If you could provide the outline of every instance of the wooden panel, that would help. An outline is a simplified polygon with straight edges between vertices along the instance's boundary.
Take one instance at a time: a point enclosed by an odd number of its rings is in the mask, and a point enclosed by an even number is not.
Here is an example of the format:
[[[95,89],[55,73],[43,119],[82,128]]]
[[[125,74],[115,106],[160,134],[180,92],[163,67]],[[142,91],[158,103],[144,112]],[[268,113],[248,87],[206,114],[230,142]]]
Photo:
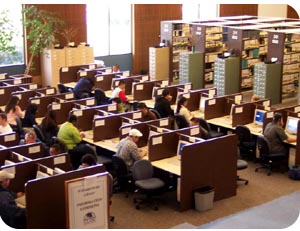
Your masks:
[[[87,42],[86,14],[86,4],[30,4],[35,6],[39,9],[58,13],[58,15],[66,24],[65,28],[74,28],[79,32],[74,36],[74,40],[75,44],[82,42]],[[35,56],[34,61],[34,70],[30,71],[30,75],[37,76],[35,75],[40,75],[40,58]],[[25,45],[27,48],[27,54],[25,58],[27,61],[30,56],[28,48],[30,45],[30,41],[25,41]],[[66,45],[66,39],[62,36],[58,36],[58,40],[61,45]],[[24,6],[29,6],[28,4]]]
[[[299,16],[295,9],[289,5],[288,4],[287,11],[287,18],[292,18],[299,19]]]
[[[247,15],[253,15],[257,16],[258,14],[258,4],[220,4],[220,17],[228,16]]]
[[[177,20],[182,18],[182,4],[135,4],[134,7],[134,14],[133,23],[134,27],[133,38],[133,73],[138,75],[142,71],[149,72],[149,47],[154,46],[159,44],[160,40],[159,36],[160,34],[160,21],[169,20]]]

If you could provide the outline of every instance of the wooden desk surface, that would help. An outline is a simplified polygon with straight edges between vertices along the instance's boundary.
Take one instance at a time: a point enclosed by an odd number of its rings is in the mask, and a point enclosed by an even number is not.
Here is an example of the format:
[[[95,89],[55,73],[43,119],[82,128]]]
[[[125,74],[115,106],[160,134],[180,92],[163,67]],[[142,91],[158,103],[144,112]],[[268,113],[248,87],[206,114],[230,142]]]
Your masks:
[[[222,116],[224,117],[219,117],[208,120],[206,121],[209,123],[219,126],[229,129],[233,130],[235,128],[233,127],[232,126],[232,118],[231,118],[227,116]]]
[[[203,118],[204,118],[204,112],[200,110],[197,110],[190,112],[194,114],[194,117]]]
[[[104,148],[113,152],[116,152],[117,150],[117,146],[119,142],[119,137],[114,138],[100,141],[94,142],[93,139],[93,130],[87,130],[89,131],[84,131],[85,137],[83,140],[88,143]]]
[[[166,158],[156,161],[151,162],[151,163],[153,166],[169,172],[179,176],[181,175],[181,159],[180,161],[177,155],[169,158]]]

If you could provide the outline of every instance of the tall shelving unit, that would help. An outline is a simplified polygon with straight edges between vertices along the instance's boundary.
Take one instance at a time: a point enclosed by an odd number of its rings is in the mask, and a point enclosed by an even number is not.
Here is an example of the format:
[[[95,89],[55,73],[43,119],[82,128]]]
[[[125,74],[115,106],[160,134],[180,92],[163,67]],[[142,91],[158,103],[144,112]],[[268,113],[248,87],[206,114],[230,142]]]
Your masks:
[[[149,71],[150,79],[153,80],[157,80],[168,79],[169,77],[169,57],[170,51],[169,47],[150,47],[149,50]]]
[[[172,82],[180,77],[179,76],[179,54],[183,52],[186,52],[191,51],[192,46],[191,45],[191,35],[190,24],[186,22],[180,21],[162,21],[161,24],[161,41],[164,41],[169,48],[170,46],[170,56],[169,58],[170,62],[169,81]]]

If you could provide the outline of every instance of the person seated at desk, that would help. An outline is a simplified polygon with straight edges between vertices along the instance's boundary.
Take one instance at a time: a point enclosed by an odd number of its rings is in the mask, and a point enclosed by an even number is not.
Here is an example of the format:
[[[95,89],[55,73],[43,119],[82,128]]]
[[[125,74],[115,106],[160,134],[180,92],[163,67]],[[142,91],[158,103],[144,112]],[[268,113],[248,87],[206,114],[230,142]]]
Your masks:
[[[142,117],[144,121],[146,121],[158,119],[154,113],[150,111],[146,104],[141,102],[142,103],[138,103],[137,108],[138,109],[142,112]]]
[[[56,121],[56,117],[54,111],[52,110],[48,110],[45,116],[42,120],[40,127],[43,134],[45,138],[46,142],[47,145],[50,146],[53,144],[53,137],[57,136],[58,130],[59,129]]]
[[[72,114],[71,114],[68,119],[69,120],[64,123],[63,123],[59,129],[57,136],[58,140],[63,143],[66,147],[68,151],[69,154],[70,152],[71,161],[73,169],[77,169],[78,168],[80,164],[80,160],[83,155],[90,152],[86,146],[85,144],[81,143],[82,139],[85,137],[84,133],[79,131],[80,130],[76,127],[77,121],[78,119],[76,115]]]
[[[294,137],[288,136],[285,132],[283,126],[283,119],[281,113],[275,113],[272,121],[268,123],[265,129],[263,134],[265,138],[269,141],[270,145],[270,152],[273,153],[286,153],[287,157],[287,161],[289,156],[289,155],[287,146],[283,143],[285,142],[292,143],[292,142],[296,142],[296,136]]]
[[[196,117],[194,117],[190,119],[190,126],[199,126],[200,130],[200,138],[204,139],[207,140],[205,139],[210,139],[211,137],[208,131],[205,129],[200,125],[200,119]]]
[[[260,96],[256,95],[253,95],[251,98],[251,102],[255,102],[259,100],[260,100]]]
[[[112,68],[112,72],[115,73],[120,72],[120,68],[119,64],[114,64]]]
[[[17,124],[16,117],[18,117],[22,119],[24,118],[25,112],[21,109],[19,105],[18,106],[20,99],[19,101],[19,97],[13,95],[10,99],[6,106],[5,111],[5,112],[7,115],[7,119],[8,123],[13,127],[11,128],[17,127]]]
[[[115,88],[112,92],[111,99],[116,98],[120,98],[121,102],[123,103],[127,103],[128,101],[128,99],[125,93],[125,82],[124,80],[120,80],[118,85],[119,86]]]
[[[185,118],[187,122],[191,120],[194,116],[194,114],[190,112],[188,108],[187,107],[188,99],[185,97],[183,96],[178,100],[176,110],[175,109],[176,114],[183,116],[185,117],[183,118]]]
[[[63,153],[63,151],[62,146],[58,143],[56,143],[52,145],[49,150],[49,155],[52,156],[53,156]]]
[[[97,164],[97,160],[95,156],[91,154],[86,154],[82,156],[81,161],[81,166],[80,164],[79,169],[95,165]]]
[[[28,130],[30,131],[26,132],[24,139],[22,139],[20,140],[20,144],[32,144],[37,142],[37,138],[36,133],[32,130]]]
[[[0,113],[0,134],[2,134],[9,133],[13,131],[11,127],[7,121],[7,117],[6,113],[2,113],[4,112]]]
[[[120,99],[121,98],[116,97],[114,98],[113,99],[112,97],[111,102],[116,104],[117,105],[117,109],[118,113],[122,113],[125,112],[125,108]]]
[[[80,99],[90,97],[94,95],[92,95],[92,91],[93,89],[95,84],[93,79],[89,77],[81,77],[78,81],[73,90],[73,92],[75,96],[76,99]]]
[[[139,130],[135,129],[131,129],[128,136],[127,137],[122,139],[117,146],[116,156],[118,156],[124,160],[129,170],[131,170],[135,161],[142,159],[143,157],[147,155],[147,153],[145,150],[139,149],[136,143],[138,142],[139,138],[143,136],[143,135]]]
[[[21,196],[24,194],[21,192],[17,193],[17,194],[13,192],[8,190],[9,184],[10,184],[10,180],[14,178],[14,175],[7,172],[1,169],[0,174],[0,215],[4,222],[5,223],[9,226],[14,228],[18,228],[25,229],[26,227],[26,209],[24,208],[18,207],[15,200],[16,198]]]
[[[170,116],[174,116],[174,112],[171,107],[170,103],[172,99],[172,97],[170,93],[167,89],[164,89],[162,92],[162,96],[157,97],[155,103],[154,109],[158,111],[161,117],[161,118],[165,118]]]
[[[25,127],[33,127],[33,125],[37,125],[36,118],[36,114],[38,107],[38,105],[33,103],[31,105],[30,103],[27,107],[24,118],[22,122],[22,126]]]

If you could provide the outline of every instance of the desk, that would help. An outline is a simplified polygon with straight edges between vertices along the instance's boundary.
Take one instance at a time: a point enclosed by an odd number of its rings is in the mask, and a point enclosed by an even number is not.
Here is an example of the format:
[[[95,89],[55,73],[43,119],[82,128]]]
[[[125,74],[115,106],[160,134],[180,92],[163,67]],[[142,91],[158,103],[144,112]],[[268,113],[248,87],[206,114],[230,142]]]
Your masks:
[[[204,112],[200,110],[197,110],[190,112],[194,114],[194,117],[200,118],[204,118]]]
[[[176,175],[179,176],[181,175],[181,162],[178,157],[177,155],[169,158],[166,158],[159,160],[151,162],[151,164],[155,167],[171,173]]]
[[[22,208],[26,208],[26,196],[24,193],[23,195],[15,199],[17,206]]]
[[[96,146],[104,148],[110,151],[115,152],[117,151],[117,146],[119,142],[119,137],[114,138],[100,141],[94,142],[93,139],[93,131],[91,130],[84,132],[85,136],[86,137],[82,140],[88,143],[92,144]]]
[[[72,88],[72,89],[76,86],[77,82],[70,82],[68,83],[67,83],[62,84],[68,88]]]
[[[207,122],[227,129],[234,130],[234,127],[232,127],[232,118],[231,118],[227,116],[221,116],[223,117],[219,117],[207,120]]]

